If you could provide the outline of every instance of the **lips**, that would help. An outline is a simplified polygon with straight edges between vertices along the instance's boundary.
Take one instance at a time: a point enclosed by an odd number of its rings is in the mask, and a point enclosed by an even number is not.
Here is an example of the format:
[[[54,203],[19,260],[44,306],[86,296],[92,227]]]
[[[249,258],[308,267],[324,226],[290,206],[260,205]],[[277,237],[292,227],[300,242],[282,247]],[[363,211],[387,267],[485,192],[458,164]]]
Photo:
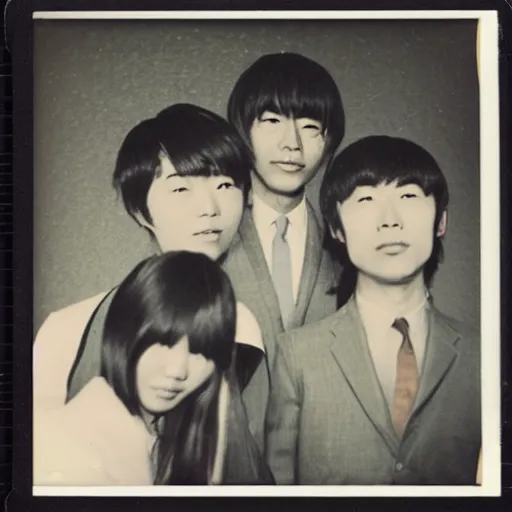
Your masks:
[[[193,235],[202,239],[206,241],[218,241],[222,232],[222,230],[216,229],[204,229],[206,230],[199,231],[194,233]]]
[[[410,246],[408,243],[401,241],[392,241],[394,242],[389,242],[381,244],[376,247],[376,250],[384,253],[390,255],[394,255],[399,254],[403,252]]]
[[[277,161],[273,161],[270,163],[278,167],[282,170],[286,172],[297,172],[303,169],[306,166],[301,162],[297,161],[285,160],[281,160]]]
[[[153,388],[159,397],[166,399],[171,399],[181,393],[185,389],[178,387],[155,387]]]

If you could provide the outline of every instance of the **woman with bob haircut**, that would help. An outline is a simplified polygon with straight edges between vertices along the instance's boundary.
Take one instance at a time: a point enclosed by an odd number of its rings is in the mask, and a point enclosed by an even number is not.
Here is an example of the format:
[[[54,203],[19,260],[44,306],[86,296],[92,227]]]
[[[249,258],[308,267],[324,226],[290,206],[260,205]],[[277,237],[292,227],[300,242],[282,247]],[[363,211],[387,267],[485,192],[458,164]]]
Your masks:
[[[106,318],[101,349],[101,375],[90,380],[80,392],[63,407],[36,416],[34,438],[34,484],[89,485],[201,484],[222,483],[230,373],[236,327],[236,302],[228,276],[210,259],[202,254],[186,252],[169,252],[140,262],[115,291]]]
[[[113,184],[129,215],[150,234],[157,253],[173,251],[187,251],[206,255],[213,261],[218,261],[228,249],[240,222],[250,181],[251,158],[241,138],[226,120],[214,113],[195,105],[175,104],[163,110],[157,115],[139,122],[127,133],[119,149],[113,175]],[[91,379],[101,375],[101,356],[102,336],[110,304],[117,289],[113,289],[50,314],[39,330],[34,345],[33,371],[34,409],[60,407],[77,395]],[[259,364],[265,353],[260,328],[252,312],[244,304],[236,302],[236,347],[235,364],[237,380],[233,385],[230,413],[237,421],[229,423],[229,444],[238,448],[227,450],[228,483],[260,483],[260,455],[254,465],[255,457],[246,456],[252,444],[246,435],[247,421],[239,395]],[[127,308],[123,318],[127,318],[133,313]],[[190,276],[185,270],[184,280]]]

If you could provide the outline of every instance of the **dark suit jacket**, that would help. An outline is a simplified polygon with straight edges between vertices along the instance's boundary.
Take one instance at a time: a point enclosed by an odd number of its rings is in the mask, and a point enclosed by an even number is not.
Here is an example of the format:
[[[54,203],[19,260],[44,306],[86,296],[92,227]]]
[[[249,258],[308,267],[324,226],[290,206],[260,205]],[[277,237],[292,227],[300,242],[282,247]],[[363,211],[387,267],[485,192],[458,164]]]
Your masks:
[[[270,371],[276,354],[276,338],[284,331],[278,300],[254,223],[250,206],[245,212],[238,232],[233,241],[223,266],[231,279],[237,299],[243,303],[252,311],[259,323],[266,349],[266,358],[259,366],[243,392],[243,399],[249,419],[249,427],[256,441],[263,451],[264,444],[264,422],[270,388]],[[291,320],[291,327],[296,327],[322,319],[336,310],[336,295],[328,292],[337,284],[339,269],[326,250],[322,248],[323,230],[310,204],[307,202],[308,221],[305,254],[296,307]]]
[[[278,348],[267,420],[267,460],[278,484],[435,484],[439,485],[474,484],[481,438],[480,371],[480,335],[466,326],[443,315],[431,305],[429,309],[430,321],[425,360],[416,402],[402,440],[398,438],[392,426],[390,413],[375,371],[355,302],[352,298],[342,309],[324,320],[284,334],[278,339]]]

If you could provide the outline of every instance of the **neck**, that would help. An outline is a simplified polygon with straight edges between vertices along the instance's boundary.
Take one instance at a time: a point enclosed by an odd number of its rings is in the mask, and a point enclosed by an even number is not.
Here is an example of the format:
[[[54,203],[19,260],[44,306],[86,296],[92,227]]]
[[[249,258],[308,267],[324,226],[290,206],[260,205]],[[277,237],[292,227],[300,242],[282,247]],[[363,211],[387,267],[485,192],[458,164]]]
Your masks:
[[[375,304],[381,305],[382,308],[395,310],[397,314],[406,313],[415,307],[423,301],[425,297],[425,286],[422,272],[406,283],[396,284],[385,284],[377,282],[372,278],[361,273],[358,274],[356,289],[356,293],[365,299]]]
[[[285,215],[291,211],[300,204],[304,196],[304,188],[301,189],[293,195],[283,195],[271,190],[264,184],[260,180],[256,174],[252,172],[251,179],[252,193],[255,195],[271,208],[277,212]]]

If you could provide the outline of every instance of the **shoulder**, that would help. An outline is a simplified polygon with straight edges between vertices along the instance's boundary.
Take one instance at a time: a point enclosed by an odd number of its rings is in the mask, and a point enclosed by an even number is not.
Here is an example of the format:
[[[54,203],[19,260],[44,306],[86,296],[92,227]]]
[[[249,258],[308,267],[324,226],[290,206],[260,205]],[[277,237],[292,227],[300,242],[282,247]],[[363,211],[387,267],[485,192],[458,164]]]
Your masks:
[[[49,347],[59,347],[64,348],[62,342],[65,342],[66,350],[70,351],[71,356],[73,359],[77,347],[75,346],[79,341],[93,313],[106,294],[105,292],[85,300],[54,312],[49,315],[38,330],[34,343],[35,359],[39,359],[42,357],[55,357],[55,355]],[[64,353],[61,358],[65,358]]]
[[[480,336],[480,331],[474,326],[450,316],[434,308],[437,319],[443,322],[447,326],[462,337],[471,337],[471,338]]]
[[[264,351],[264,347],[261,330],[259,324],[251,310],[244,304],[238,301],[237,304],[237,322],[235,339],[237,343],[240,343],[257,347]]]
[[[278,337],[278,346],[282,346],[286,350],[293,350],[296,354],[304,353],[308,358],[308,354],[311,354],[311,346],[314,345],[316,349],[332,342],[333,336],[332,331],[333,327],[340,319],[344,314],[343,308],[320,320],[306,324],[300,327],[283,332]]]
[[[58,326],[59,330],[66,329],[70,329],[74,330],[85,321],[86,323],[96,308],[107,294],[107,292],[103,292],[94,296],[51,313],[47,318],[41,327],[41,331],[49,326]]]
[[[436,321],[452,331],[462,342],[467,347],[471,346],[476,350],[480,348],[480,341],[481,337],[480,330],[474,326],[456,319],[441,312],[434,307],[433,309]]]

